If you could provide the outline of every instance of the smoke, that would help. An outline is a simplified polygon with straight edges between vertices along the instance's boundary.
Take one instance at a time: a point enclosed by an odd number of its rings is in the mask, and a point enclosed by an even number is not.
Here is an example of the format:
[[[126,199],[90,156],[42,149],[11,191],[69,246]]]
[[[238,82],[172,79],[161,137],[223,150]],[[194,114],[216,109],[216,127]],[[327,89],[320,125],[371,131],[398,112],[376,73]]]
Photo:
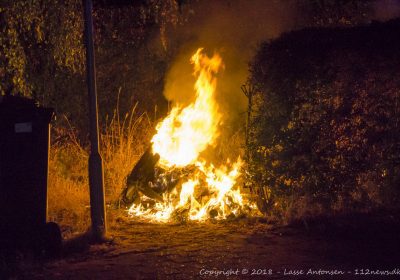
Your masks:
[[[200,1],[194,6],[190,5],[188,12],[192,14],[187,23],[173,31],[173,41],[180,46],[178,53],[166,77],[164,92],[165,97],[173,103],[186,104],[192,100],[194,95],[194,78],[192,74],[193,70],[189,62],[191,56],[199,47],[203,47],[210,56],[216,51],[221,55],[226,68],[218,75],[217,100],[225,118],[223,127],[234,131],[243,127],[245,118],[243,113],[247,110],[247,99],[241,90],[241,85],[246,82],[248,75],[248,64],[255,52],[260,42],[276,38],[284,32],[300,28],[307,20],[299,9],[299,0],[211,0],[209,1]],[[371,10],[370,20],[386,20],[400,15],[400,0],[377,0],[371,2]]]
[[[218,74],[217,99],[225,118],[225,125],[230,126],[239,115],[246,110],[247,100],[240,88],[246,81],[248,74],[248,63],[260,42],[276,37],[285,31],[292,29],[294,25],[294,1],[239,0],[233,1],[215,0],[211,1],[201,1],[193,8],[194,14],[184,28],[176,30],[178,35],[175,41],[181,42],[179,53],[170,69],[166,79],[164,94],[169,101],[186,104],[193,98],[193,88],[194,80],[192,67],[189,63],[190,57],[201,46],[210,56],[215,52],[220,53],[226,68]]]

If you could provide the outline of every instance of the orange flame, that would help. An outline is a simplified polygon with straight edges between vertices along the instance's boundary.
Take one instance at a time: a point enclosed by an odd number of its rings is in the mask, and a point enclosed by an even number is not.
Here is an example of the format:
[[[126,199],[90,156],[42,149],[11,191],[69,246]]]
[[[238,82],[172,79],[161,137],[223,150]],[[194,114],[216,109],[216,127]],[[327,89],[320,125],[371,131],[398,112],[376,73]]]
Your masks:
[[[152,139],[152,150],[154,154],[159,154],[160,158],[158,165],[167,170],[175,168],[182,168],[190,165],[196,168],[187,180],[180,185],[180,193],[177,189],[163,195],[164,201],[155,203],[151,208],[146,208],[143,204],[133,205],[128,212],[133,216],[141,217],[154,221],[165,222],[170,220],[174,213],[179,210],[187,212],[188,219],[202,221],[212,217],[220,220],[231,214],[237,214],[244,202],[239,189],[235,189],[236,181],[239,176],[242,163],[239,157],[235,164],[227,162],[228,166],[215,167],[201,158],[201,153],[209,146],[214,144],[219,135],[218,130],[222,117],[215,99],[217,83],[216,75],[222,66],[222,59],[217,53],[210,58],[204,54],[201,48],[191,57],[191,62],[194,66],[194,74],[197,78],[194,87],[196,93],[194,102],[185,107],[178,106],[174,107],[166,118],[156,126],[157,132]],[[207,188],[206,195],[196,195],[196,189]]]
[[[218,135],[218,128],[221,118],[214,96],[216,88],[216,79],[214,76],[218,71],[222,64],[222,60],[219,55],[214,55],[211,59],[202,53],[202,49],[198,49],[196,53],[192,56],[191,61],[194,65],[194,74],[199,76],[195,84],[196,96],[196,101],[184,108],[176,107],[172,109],[170,113],[157,127],[157,134],[152,138],[153,148],[153,152],[160,155],[160,165],[166,167],[183,167],[194,163],[198,158],[200,153],[206,149],[208,145],[213,144]]]

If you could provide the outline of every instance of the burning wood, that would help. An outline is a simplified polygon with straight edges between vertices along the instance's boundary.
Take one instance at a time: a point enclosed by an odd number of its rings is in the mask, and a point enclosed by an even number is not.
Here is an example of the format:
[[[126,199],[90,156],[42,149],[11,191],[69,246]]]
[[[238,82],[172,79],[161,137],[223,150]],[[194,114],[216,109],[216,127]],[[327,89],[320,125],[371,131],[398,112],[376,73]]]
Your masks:
[[[158,164],[160,156],[151,152],[151,148],[148,148],[137,163],[127,178],[127,185],[121,195],[121,201],[125,204],[139,203],[140,199],[143,195],[156,201],[163,202],[162,193],[171,192],[176,186],[178,183],[187,178],[193,169],[193,165],[185,168],[174,168],[166,170],[159,166]]]
[[[151,188],[156,176],[156,165],[159,159],[159,154],[152,155],[150,147],[142,156],[131,172],[127,179],[127,186],[121,195],[121,201],[127,204],[136,203],[140,201],[140,192],[148,197],[152,198],[159,201],[163,201],[162,196],[157,192]]]
[[[240,157],[232,164],[228,159],[225,166],[216,167],[201,156],[202,152],[215,143],[219,135],[219,128],[222,117],[215,99],[216,85],[216,74],[222,66],[222,58],[216,54],[210,58],[199,49],[191,58],[194,69],[194,74],[197,78],[195,85],[196,97],[194,101],[185,107],[178,105],[174,107],[166,118],[157,125],[157,132],[152,139],[152,148],[147,150],[133,170],[127,180],[128,187],[123,194],[123,199],[134,204],[128,209],[131,216],[143,218],[153,221],[164,222],[169,221],[177,216],[186,219],[202,221],[209,218],[222,219],[242,213],[246,203],[236,182],[239,177],[242,164]]]

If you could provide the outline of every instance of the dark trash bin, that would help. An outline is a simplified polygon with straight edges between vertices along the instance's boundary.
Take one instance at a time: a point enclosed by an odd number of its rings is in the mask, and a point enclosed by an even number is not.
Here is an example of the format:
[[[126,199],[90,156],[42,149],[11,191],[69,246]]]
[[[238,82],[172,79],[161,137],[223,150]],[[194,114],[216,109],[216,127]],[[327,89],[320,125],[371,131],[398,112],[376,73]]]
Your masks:
[[[57,254],[61,248],[61,235],[59,227],[54,223],[47,223],[47,190],[50,129],[50,122],[53,116],[53,109],[38,106],[34,100],[13,96],[4,96],[0,106],[0,244],[3,248],[20,249],[32,249],[37,253]]]

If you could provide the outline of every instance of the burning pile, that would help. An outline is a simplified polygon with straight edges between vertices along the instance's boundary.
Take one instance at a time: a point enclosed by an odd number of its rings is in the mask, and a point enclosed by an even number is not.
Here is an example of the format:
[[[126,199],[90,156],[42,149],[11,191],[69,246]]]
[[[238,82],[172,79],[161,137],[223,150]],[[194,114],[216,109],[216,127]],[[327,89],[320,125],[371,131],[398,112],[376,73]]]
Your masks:
[[[235,216],[241,213],[244,207],[244,200],[236,182],[239,176],[242,163],[240,157],[232,164],[228,159],[225,165],[217,167],[205,160],[201,155],[210,145],[214,145],[219,135],[218,131],[222,117],[215,99],[217,81],[215,76],[223,65],[221,57],[215,54],[210,58],[199,49],[192,57],[191,62],[194,66],[194,74],[197,78],[195,85],[196,96],[194,101],[185,107],[178,105],[173,108],[165,119],[157,125],[157,132],[152,139],[152,151],[146,154],[147,162],[155,163],[154,173],[146,178],[153,178],[148,182],[137,180],[137,193],[141,193],[129,210],[130,215],[152,221],[165,222],[176,218],[203,221],[210,218],[223,219],[229,216]],[[143,165],[140,161],[137,165]],[[148,171],[148,166],[144,168]],[[128,187],[130,182],[128,177]]]

